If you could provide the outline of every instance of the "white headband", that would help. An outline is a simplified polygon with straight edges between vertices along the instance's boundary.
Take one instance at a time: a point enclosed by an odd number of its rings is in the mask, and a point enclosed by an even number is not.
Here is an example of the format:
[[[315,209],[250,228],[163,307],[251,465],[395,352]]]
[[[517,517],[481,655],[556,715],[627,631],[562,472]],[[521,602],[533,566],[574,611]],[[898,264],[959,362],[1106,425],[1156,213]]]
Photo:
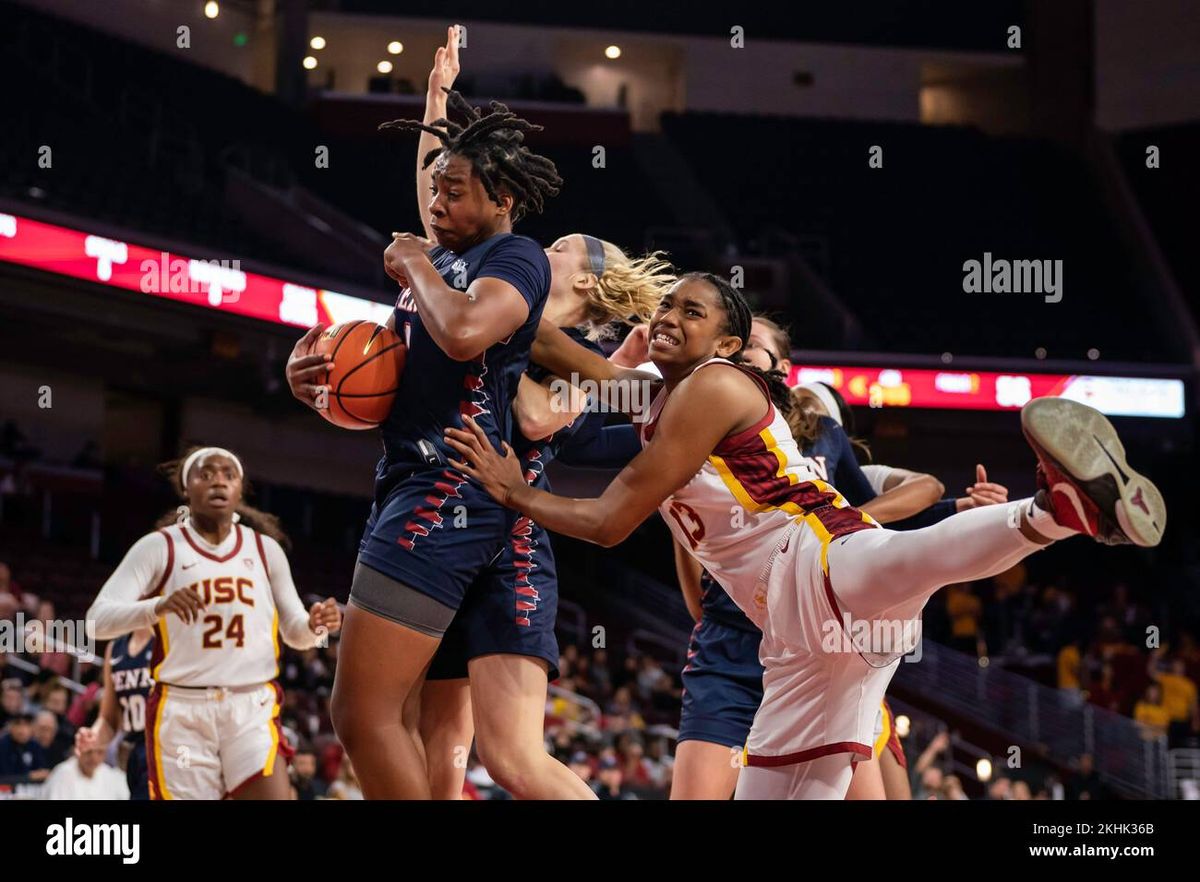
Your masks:
[[[225,448],[217,447],[205,447],[195,451],[186,458],[179,473],[179,479],[182,487],[186,492],[187,486],[187,477],[191,468],[196,462],[213,455],[220,455],[228,458],[233,462],[239,477],[243,478],[243,468],[237,456]]]
[[[837,422],[839,426],[843,426],[843,421],[839,406],[829,389],[822,383],[818,382],[802,383],[801,387],[811,392],[819,399],[826,410],[829,416]]]

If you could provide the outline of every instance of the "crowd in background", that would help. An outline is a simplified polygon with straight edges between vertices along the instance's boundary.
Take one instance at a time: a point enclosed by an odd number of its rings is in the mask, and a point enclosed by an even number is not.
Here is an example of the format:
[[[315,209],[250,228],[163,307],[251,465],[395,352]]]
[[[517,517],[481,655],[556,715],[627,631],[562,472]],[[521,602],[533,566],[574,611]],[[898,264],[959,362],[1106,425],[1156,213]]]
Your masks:
[[[1200,650],[1191,635],[1181,632],[1172,643],[1147,646],[1148,612],[1118,583],[1102,601],[1080,605],[1072,593],[1053,584],[1033,585],[1018,568],[990,582],[952,587],[925,612],[929,631],[959,649],[983,655],[1009,648],[1014,636],[1004,628],[1015,624],[1026,651],[1051,660],[1055,685],[1075,699],[1134,717],[1146,737],[1168,737],[1172,745],[1194,745],[1200,732],[1195,683],[1200,670]],[[601,799],[663,799],[670,791],[675,733],[682,695],[678,669],[647,654],[565,644],[546,702],[546,749],[587,782]],[[28,652],[18,655],[0,654],[0,792],[13,790],[15,781],[44,786],[58,766],[71,762],[73,777],[108,774],[74,754],[74,731],[96,719],[102,683],[99,664],[78,665],[66,652]],[[285,694],[280,723],[296,749],[290,772],[296,799],[361,799],[361,788],[332,728],[329,707],[339,644],[334,640],[327,647],[284,652],[279,678]],[[1001,770],[984,786],[987,799],[1108,797],[1090,755],[1071,759],[1069,773],[1039,768],[1014,776]],[[967,799],[962,779],[953,769],[949,737],[943,732],[907,740],[914,799]],[[54,604],[20,588],[6,564],[0,562],[0,620],[54,620]],[[472,751],[467,759],[464,798],[507,799]]]
[[[926,634],[966,653],[1019,664],[1040,656],[1047,685],[1055,685],[1070,700],[1085,702],[1136,719],[1145,738],[1167,737],[1170,747],[1200,747],[1200,705],[1197,700],[1197,685],[1200,681],[1200,646],[1193,633],[1181,628],[1165,632],[1158,627],[1149,608],[1132,595],[1127,585],[1118,581],[1105,591],[1090,590],[1082,602],[1079,593],[1050,581],[1042,585],[1030,580],[1023,564],[986,582],[950,586],[925,610]]]

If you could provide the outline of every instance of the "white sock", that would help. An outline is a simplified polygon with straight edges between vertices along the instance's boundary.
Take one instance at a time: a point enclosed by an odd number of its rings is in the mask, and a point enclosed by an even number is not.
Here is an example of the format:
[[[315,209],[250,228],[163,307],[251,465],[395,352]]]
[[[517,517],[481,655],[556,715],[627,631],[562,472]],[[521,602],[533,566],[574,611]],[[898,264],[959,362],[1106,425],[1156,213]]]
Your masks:
[[[1036,504],[1036,497],[1032,497],[1029,501],[1025,511],[1029,525],[1040,535],[1052,540],[1060,540],[1079,534],[1077,530],[1059,524],[1054,518],[1052,513]]]

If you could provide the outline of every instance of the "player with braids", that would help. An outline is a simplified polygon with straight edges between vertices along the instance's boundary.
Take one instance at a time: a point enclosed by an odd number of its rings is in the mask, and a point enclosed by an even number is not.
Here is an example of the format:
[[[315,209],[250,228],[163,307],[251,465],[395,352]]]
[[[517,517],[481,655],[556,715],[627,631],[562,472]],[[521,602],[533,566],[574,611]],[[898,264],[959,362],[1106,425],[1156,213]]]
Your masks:
[[[500,453],[478,426],[447,430],[447,441],[462,459],[454,463],[498,500],[555,531],[611,548],[658,509],[677,540],[706,568],[761,632],[764,697],[749,734],[735,796],[749,799],[844,798],[850,785],[854,758],[871,759],[879,705],[898,664],[919,635],[919,614],[940,586],[992,576],[1049,544],[1082,533],[1103,542],[1156,546],[1161,540],[1167,512],[1156,486],[1130,468],[1114,428],[1095,409],[1062,398],[1035,398],[1022,410],[1022,428],[1038,460],[1036,497],[959,512],[930,527],[902,533],[885,528],[852,506],[803,459],[763,377],[730,359],[747,345],[751,322],[748,304],[725,280],[706,274],[687,274],[667,293],[650,323],[650,354],[663,382],[641,424],[643,450],[596,499],[568,499],[529,487],[510,448]],[[600,384],[654,381],[651,375],[617,368],[544,324],[533,349],[533,360],[563,376],[573,372]]]
[[[444,87],[450,107],[467,117],[466,125],[460,125],[443,116],[429,123],[412,120],[395,120],[381,125],[380,130],[406,132],[419,131],[434,136],[441,144],[426,153],[422,161],[422,171],[441,159],[443,171],[447,160],[455,155],[469,160],[489,199],[500,205],[502,192],[506,191],[515,198],[511,221],[518,222],[529,209],[541,214],[546,196],[557,195],[562,183],[553,161],[533,153],[522,144],[525,132],[541,131],[542,127],[520,118],[499,101],[490,102],[491,113],[485,114],[473,107],[457,92]]]
[[[512,406],[551,287],[551,263],[540,245],[513,232],[513,223],[529,211],[540,211],[562,184],[551,161],[524,147],[524,135],[540,129],[493,102],[489,113],[477,111],[449,87],[458,71],[456,28],[451,28],[431,70],[424,120],[385,123],[386,132],[419,133],[416,165],[418,204],[426,237],[396,233],[384,256],[386,272],[403,287],[389,323],[407,342],[407,360],[391,413],[381,428],[384,452],[376,472],[374,504],[363,535],[352,583],[331,704],[333,723],[369,798],[428,798],[431,794],[423,743],[415,721],[427,669],[465,597],[509,545],[514,517],[450,464],[443,432],[472,417],[497,444],[515,439]],[[474,659],[471,669],[472,708],[481,751],[494,778],[520,798],[589,798],[595,795],[569,769],[546,754],[541,742],[548,663],[544,658],[508,653]],[[298,343],[287,371],[293,394],[312,406],[327,360],[306,353],[320,326]],[[507,628],[522,628],[511,593],[505,593]]]

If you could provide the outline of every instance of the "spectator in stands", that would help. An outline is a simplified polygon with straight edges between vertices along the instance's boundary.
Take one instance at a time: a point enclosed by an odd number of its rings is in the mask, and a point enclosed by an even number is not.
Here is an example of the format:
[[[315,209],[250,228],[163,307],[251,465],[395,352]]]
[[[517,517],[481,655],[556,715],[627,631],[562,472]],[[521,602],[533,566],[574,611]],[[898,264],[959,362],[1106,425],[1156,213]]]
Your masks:
[[[929,766],[922,771],[918,777],[913,799],[920,800],[940,799],[945,782],[945,777],[940,766]]]
[[[52,800],[130,800],[130,790],[124,773],[104,763],[105,748],[97,746],[82,751],[56,766],[47,778],[41,799]]]
[[[652,785],[665,793],[669,792],[673,769],[673,758],[670,754],[666,737],[659,736],[650,739],[647,744],[645,762],[649,771]]]
[[[639,656],[632,654],[626,657],[622,666],[613,677],[613,684],[614,690],[618,690],[622,687],[631,684],[636,684],[637,676],[639,669]]]
[[[589,672],[589,694],[594,700],[602,702],[612,696],[613,688],[607,650],[601,648],[595,650],[592,656],[591,668]]]
[[[1162,702],[1162,695],[1161,688],[1158,683],[1150,683],[1146,688],[1142,698],[1134,707],[1134,718],[1141,726],[1143,739],[1151,740],[1161,737],[1165,737],[1170,720],[1169,712]]]
[[[1181,633],[1179,643],[1178,656],[1184,659],[1185,669],[1189,678],[1194,682],[1200,682],[1200,645],[1193,634],[1185,631]]]
[[[1080,693],[1082,681],[1082,658],[1078,639],[1072,639],[1059,650],[1057,657],[1057,685],[1060,690],[1064,690],[1074,695]]]
[[[992,780],[988,786],[987,791],[988,795],[987,798],[991,800],[1007,800],[1015,798],[1013,794],[1013,784],[1012,780],[1005,776],[999,775]]]
[[[640,735],[631,731],[622,734],[618,740],[618,750],[623,781],[631,788],[638,790],[647,789],[653,786],[653,780],[648,767],[644,761],[645,757],[644,745]]]
[[[592,788],[600,800],[632,800],[637,799],[636,795],[624,786],[622,771],[618,762],[615,758],[609,757],[601,760],[597,781],[593,783]]]
[[[293,758],[290,771],[292,783],[295,789],[299,800],[313,800],[324,797],[328,789],[325,782],[317,776],[317,758],[312,749],[306,745],[302,745],[297,751]]]
[[[33,675],[13,664],[9,654],[0,649],[0,683],[6,683],[11,681],[17,684],[19,688],[26,686],[33,680]],[[0,717],[0,727],[4,720]],[[4,620],[0,616],[0,621]]]
[[[1152,652],[1148,667],[1149,677],[1157,682],[1161,689],[1162,703],[1169,717],[1168,730],[1171,745],[1175,746],[1190,734],[1198,717],[1196,684],[1187,676],[1185,661],[1181,656],[1171,660],[1166,670],[1162,669],[1165,661],[1164,650],[1160,648]]]
[[[578,700],[573,700],[572,696],[575,692],[575,682],[573,677],[565,676],[558,679],[555,685],[562,691],[552,697],[548,703],[547,713],[556,720],[575,723],[584,722],[586,718],[584,706]],[[571,695],[565,695],[561,692],[571,693]]]
[[[48,682],[41,691],[41,697],[39,702],[43,708],[55,714],[59,721],[60,727],[71,728],[69,723],[65,718],[70,705],[70,691],[55,677],[52,682]],[[73,730],[68,732],[72,740],[74,735]]]
[[[329,785],[327,793],[329,799],[348,800],[363,800],[363,794],[349,757],[345,756],[342,761],[337,779]]]
[[[51,671],[60,676],[66,676],[70,670],[71,662],[71,655],[65,651],[58,651],[59,647],[48,645],[38,656],[38,665],[43,670]],[[42,623],[44,635],[51,635],[57,630],[53,624],[57,619],[55,606],[50,600],[43,600],[38,604],[37,617]],[[65,714],[67,709],[65,705],[60,713]]]
[[[1019,779],[1013,782],[1011,789],[1011,799],[1019,801],[1028,801],[1032,800],[1032,792],[1030,786],[1026,781]]]
[[[1120,696],[1114,685],[1114,672],[1112,664],[1107,662],[1102,664],[1099,681],[1087,691],[1087,700],[1093,704],[1110,711],[1120,713]]]
[[[572,676],[576,674],[576,666],[579,656],[579,652],[577,646],[573,644],[567,644],[562,650],[560,654],[560,661],[559,668],[561,676]]]
[[[33,735],[37,743],[42,747],[47,765],[53,768],[66,759],[73,751],[73,740],[66,737],[55,714],[47,710],[41,710],[36,713],[33,725]]]
[[[590,693],[589,683],[590,681],[591,663],[591,658],[581,655],[576,658],[572,664],[571,675],[575,683],[575,689],[579,694],[595,699]]]
[[[630,687],[622,686],[615,691],[601,726],[607,731],[614,732],[619,732],[629,729],[645,729],[645,722],[633,702]]]
[[[570,769],[585,783],[591,783],[593,772],[591,761],[588,755],[585,751],[580,750],[573,753],[568,764]]]
[[[951,623],[951,636],[950,645],[957,650],[974,655],[982,655],[985,651],[980,626],[982,615],[982,604],[969,584],[956,584],[948,587],[945,597],[945,607]]]
[[[915,783],[913,799],[923,800],[937,797],[943,785],[943,774],[939,764],[950,747],[950,737],[948,732],[943,730],[937,733],[921,753],[911,771],[911,776]]]
[[[1065,787],[1065,796],[1071,800],[1098,800],[1105,799],[1107,795],[1106,791],[1098,773],[1095,769],[1092,754],[1084,753],[1078,759],[1076,773],[1070,778]]]
[[[0,621],[14,621],[17,613],[21,607],[20,600],[14,595],[10,593],[0,593]]]
[[[640,699],[644,702],[649,702],[654,691],[657,687],[664,672],[656,659],[646,654],[640,659],[637,677],[637,689]]]
[[[945,777],[938,799],[954,801],[967,800],[968,798],[963,788],[960,777],[954,775],[949,775]]]
[[[26,709],[14,715],[9,721],[7,731],[0,738],[0,777],[9,776],[26,776],[35,781],[43,781],[49,774],[49,767],[42,748],[33,738],[33,715]]]
[[[4,729],[10,720],[26,710],[26,697],[20,680],[6,677],[0,684],[0,730]]]

